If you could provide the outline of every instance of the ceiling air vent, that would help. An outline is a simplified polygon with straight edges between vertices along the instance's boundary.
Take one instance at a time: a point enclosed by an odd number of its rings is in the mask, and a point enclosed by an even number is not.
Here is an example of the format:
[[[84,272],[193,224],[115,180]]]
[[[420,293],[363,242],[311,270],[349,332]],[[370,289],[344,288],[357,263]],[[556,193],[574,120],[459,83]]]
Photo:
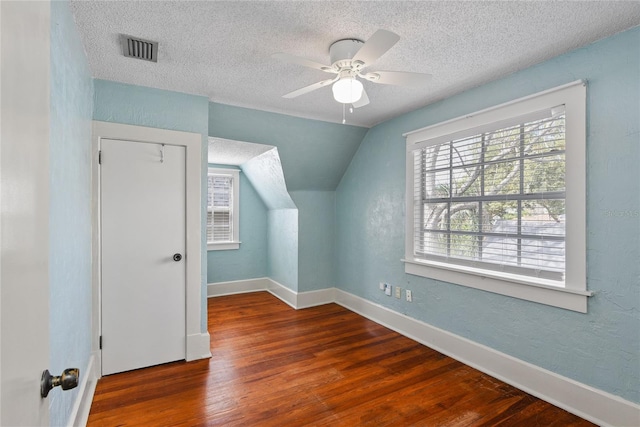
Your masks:
[[[149,41],[124,35],[122,35],[122,43],[124,56],[153,62],[157,62],[157,58],[158,42]]]

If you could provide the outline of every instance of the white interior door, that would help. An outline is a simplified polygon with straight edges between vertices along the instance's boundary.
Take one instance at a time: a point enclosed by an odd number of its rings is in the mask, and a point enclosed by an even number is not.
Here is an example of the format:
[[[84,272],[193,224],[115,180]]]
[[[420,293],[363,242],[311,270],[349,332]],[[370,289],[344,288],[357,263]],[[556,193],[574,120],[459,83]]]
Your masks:
[[[102,374],[105,375],[185,359],[185,343],[186,337],[185,314],[185,147],[179,146],[101,139],[100,189],[101,193],[101,269],[102,347]]]
[[[48,2],[12,2],[0,1],[0,64],[1,109],[0,144],[0,348],[0,426],[48,426],[51,394],[47,400],[40,397],[40,381],[43,370],[49,368],[49,135],[50,122],[49,61],[50,6]]]

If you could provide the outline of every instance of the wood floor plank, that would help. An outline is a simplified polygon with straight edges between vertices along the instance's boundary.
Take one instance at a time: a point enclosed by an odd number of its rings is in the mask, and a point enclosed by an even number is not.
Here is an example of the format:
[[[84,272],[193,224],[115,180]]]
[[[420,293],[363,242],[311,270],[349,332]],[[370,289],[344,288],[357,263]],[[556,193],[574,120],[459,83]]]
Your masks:
[[[88,422],[89,426],[366,426],[592,426],[592,424],[396,333],[335,304],[331,304],[295,311],[267,292],[259,292],[213,298],[208,301],[208,322],[211,339],[212,359],[192,362],[179,362],[103,377],[98,383]]]

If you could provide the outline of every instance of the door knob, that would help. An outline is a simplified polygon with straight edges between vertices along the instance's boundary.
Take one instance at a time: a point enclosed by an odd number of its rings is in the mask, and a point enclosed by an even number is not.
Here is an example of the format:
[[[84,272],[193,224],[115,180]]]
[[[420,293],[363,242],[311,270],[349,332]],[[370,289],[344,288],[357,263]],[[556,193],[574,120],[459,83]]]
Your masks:
[[[179,253],[177,253],[173,255],[173,260],[177,262],[181,261],[182,257],[183,256]]]
[[[46,398],[50,390],[55,387],[61,386],[62,390],[68,390],[77,387],[79,376],[79,368],[70,368],[64,370],[61,376],[52,376],[47,369],[43,372],[41,382],[41,397]]]

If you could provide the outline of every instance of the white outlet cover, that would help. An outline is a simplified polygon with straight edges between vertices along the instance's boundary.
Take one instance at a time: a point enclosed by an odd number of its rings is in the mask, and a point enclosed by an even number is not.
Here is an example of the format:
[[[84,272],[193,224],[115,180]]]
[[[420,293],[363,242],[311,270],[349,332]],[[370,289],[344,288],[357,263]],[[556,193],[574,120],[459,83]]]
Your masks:
[[[385,293],[387,296],[391,296],[392,292],[392,286],[388,284],[385,284],[386,288],[385,289]]]
[[[408,302],[412,302],[412,291],[410,290],[406,290],[406,301]]]

